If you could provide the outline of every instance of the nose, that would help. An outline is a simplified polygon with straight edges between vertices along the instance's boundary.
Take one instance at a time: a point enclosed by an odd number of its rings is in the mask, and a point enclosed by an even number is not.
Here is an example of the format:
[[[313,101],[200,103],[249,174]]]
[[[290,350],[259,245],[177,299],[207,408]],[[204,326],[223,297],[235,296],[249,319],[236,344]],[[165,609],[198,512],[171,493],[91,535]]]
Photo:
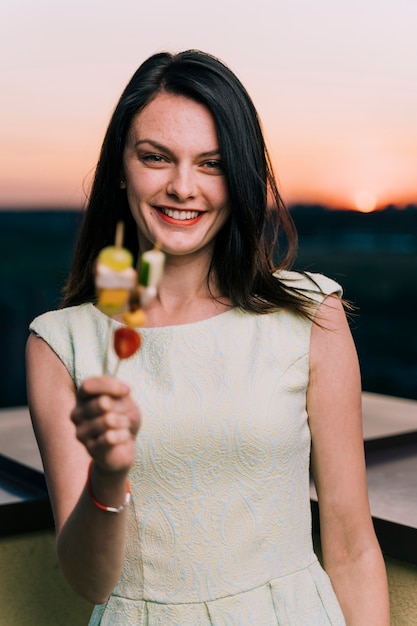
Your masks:
[[[183,202],[195,196],[196,190],[196,184],[195,173],[191,165],[185,164],[181,164],[176,166],[171,170],[171,174],[167,186],[167,191],[168,195],[175,197],[177,201]]]

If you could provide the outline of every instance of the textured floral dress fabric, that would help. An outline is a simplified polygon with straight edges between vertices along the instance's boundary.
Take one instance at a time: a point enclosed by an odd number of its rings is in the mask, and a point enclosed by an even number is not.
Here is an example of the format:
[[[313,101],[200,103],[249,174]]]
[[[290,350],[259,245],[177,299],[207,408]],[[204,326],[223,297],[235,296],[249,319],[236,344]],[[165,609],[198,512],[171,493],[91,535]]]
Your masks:
[[[138,437],[135,463],[131,471],[132,503],[128,512],[128,538],[124,569],[120,580],[107,602],[94,608],[89,626],[343,626],[345,621],[328,577],[313,553],[309,493],[310,434],[306,409],[311,323],[286,310],[259,316],[233,309],[206,320],[178,326],[141,329],[142,347],[134,357],[121,363],[118,376],[131,386],[144,420]],[[61,358],[77,387],[84,378],[101,373],[109,329],[120,324],[107,318],[90,303],[42,315],[33,322],[30,329],[43,338]],[[306,277],[287,271],[278,276],[296,288],[312,290],[311,297],[319,304],[327,294],[340,294],[340,286],[322,275],[312,275],[323,293]]]

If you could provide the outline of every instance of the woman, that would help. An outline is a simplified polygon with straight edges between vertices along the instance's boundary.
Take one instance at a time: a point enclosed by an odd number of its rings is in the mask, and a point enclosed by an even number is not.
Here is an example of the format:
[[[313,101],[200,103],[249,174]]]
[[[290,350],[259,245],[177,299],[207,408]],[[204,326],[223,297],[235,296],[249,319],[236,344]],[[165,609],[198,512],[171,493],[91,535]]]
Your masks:
[[[34,320],[27,348],[29,405],[42,456],[55,519],[59,562],[71,587],[96,605],[90,624],[195,626],[205,624],[376,625],[389,624],[386,576],[369,511],[362,443],[360,378],[357,359],[336,283],[322,276],[303,275],[287,271],[296,247],[293,225],[276,188],[255,108],[238,79],[219,60],[195,50],[173,55],[163,53],[152,56],[137,71],[121,96],[106,133],[62,308]],[[101,375],[109,320],[95,306],[93,267],[99,251],[113,241],[117,221],[125,221],[125,245],[136,256],[158,243],[167,258],[157,298],[148,308],[141,350],[119,368],[119,378]],[[309,498],[310,443],[312,467],[319,499],[324,572],[312,549]],[[276,272],[271,257],[281,225],[289,243]],[[131,486],[132,500],[128,506],[127,478]]]

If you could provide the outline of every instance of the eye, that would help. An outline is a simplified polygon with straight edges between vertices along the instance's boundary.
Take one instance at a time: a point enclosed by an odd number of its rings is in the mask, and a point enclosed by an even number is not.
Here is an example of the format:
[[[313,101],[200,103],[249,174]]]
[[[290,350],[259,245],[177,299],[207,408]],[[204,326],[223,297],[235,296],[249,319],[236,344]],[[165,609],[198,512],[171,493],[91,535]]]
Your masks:
[[[141,155],[141,160],[147,163],[152,165],[153,164],[157,165],[165,162],[167,160],[162,155],[155,153],[149,153]]]
[[[223,170],[222,162],[220,160],[212,159],[213,160],[205,161],[203,164],[204,167],[211,170],[219,172],[222,172]]]

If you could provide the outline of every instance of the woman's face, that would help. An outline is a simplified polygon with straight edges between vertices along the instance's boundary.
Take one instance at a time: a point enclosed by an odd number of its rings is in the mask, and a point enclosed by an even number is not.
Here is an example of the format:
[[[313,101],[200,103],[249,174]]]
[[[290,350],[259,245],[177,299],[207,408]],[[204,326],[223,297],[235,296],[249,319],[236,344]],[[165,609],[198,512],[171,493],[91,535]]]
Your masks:
[[[169,255],[189,255],[207,253],[211,255],[214,239],[230,215],[228,192],[220,155],[216,129],[213,117],[205,106],[191,99],[181,96],[161,92],[140,112],[133,119],[127,138],[123,157],[124,177],[130,209],[138,226],[141,250],[152,247],[155,242]]]

